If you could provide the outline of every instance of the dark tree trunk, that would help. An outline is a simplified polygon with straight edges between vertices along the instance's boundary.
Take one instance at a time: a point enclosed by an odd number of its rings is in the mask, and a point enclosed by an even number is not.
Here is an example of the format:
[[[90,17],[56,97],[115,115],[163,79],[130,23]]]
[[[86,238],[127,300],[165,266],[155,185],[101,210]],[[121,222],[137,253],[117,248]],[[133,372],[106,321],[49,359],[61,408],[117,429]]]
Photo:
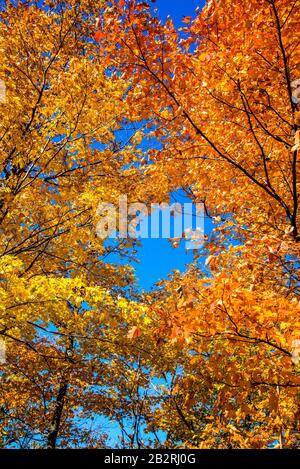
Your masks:
[[[68,387],[68,382],[64,381],[61,385],[58,393],[56,399],[55,407],[51,424],[50,429],[47,440],[47,445],[48,449],[55,449],[62,415],[64,405]]]
[[[47,439],[47,449],[55,449],[60,428],[62,416],[67,394],[69,383],[71,368],[73,361],[74,341],[73,337],[70,337],[68,347],[66,348],[65,357],[69,364],[68,369],[64,371],[59,389],[56,397],[55,406]]]

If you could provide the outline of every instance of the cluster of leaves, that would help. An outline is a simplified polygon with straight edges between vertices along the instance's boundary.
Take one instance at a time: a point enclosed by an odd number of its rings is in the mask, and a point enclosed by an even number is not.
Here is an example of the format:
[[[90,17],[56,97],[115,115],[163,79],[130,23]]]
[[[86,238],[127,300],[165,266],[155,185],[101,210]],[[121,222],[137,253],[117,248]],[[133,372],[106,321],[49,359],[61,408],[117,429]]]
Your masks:
[[[123,447],[160,446],[170,447],[235,448],[297,447],[299,443],[300,408],[299,379],[300,331],[299,270],[299,170],[300,113],[297,85],[299,78],[299,0],[211,0],[194,19],[187,17],[178,32],[169,18],[164,25],[152,14],[149,3],[132,0],[111,2],[81,0],[10,2],[1,15],[0,47],[1,51],[0,78],[6,85],[6,101],[0,104],[1,246],[0,332],[7,346],[7,362],[1,366],[0,428],[2,446],[41,447],[104,446],[106,434],[96,429],[103,416],[119,425]],[[215,227],[185,275],[176,273],[153,293],[139,297],[131,287],[134,278],[131,268],[106,261],[110,254],[132,255],[135,242],[121,240],[108,244],[96,236],[97,207],[100,202],[118,203],[119,194],[127,194],[129,201],[166,201],[170,192],[181,188],[193,202],[201,202]],[[199,268],[199,261],[206,256],[206,262]]]
[[[1,52],[0,75],[6,86],[6,97],[0,108],[0,204],[1,294],[0,333],[6,348],[6,362],[1,364],[1,387],[0,408],[1,446],[9,447],[102,446],[105,436],[89,429],[89,415],[110,414],[113,405],[109,387],[115,373],[110,362],[115,357],[120,364],[128,354],[127,324],[140,314],[139,307],[127,300],[134,282],[133,270],[124,264],[114,264],[110,259],[115,253],[123,257],[132,256],[132,243],[126,239],[107,244],[96,235],[97,208],[100,203],[118,201],[118,195],[124,193],[134,200],[138,197],[135,188],[140,175],[129,163],[132,154],[140,155],[134,138],[140,127],[133,119],[128,123],[130,111],[124,98],[128,85],[124,79],[108,69],[105,51],[88,38],[93,35],[95,17],[105,6],[103,1],[71,1],[65,2],[8,2],[5,10],[1,12],[0,48]]]
[[[299,239],[299,156],[300,112],[297,91],[300,57],[299,44],[298,1],[287,0],[211,1],[194,19],[186,17],[181,31],[176,31],[170,18],[165,25],[152,16],[144,3],[131,1],[125,14],[116,7],[107,14],[108,25],[113,16],[120,28],[106,29],[107,46],[124,75],[133,82],[130,97],[132,106],[152,127],[153,136],[161,141],[161,148],[149,151],[149,159],[154,163],[145,168],[145,175],[161,197],[167,185],[168,192],[181,187],[193,201],[203,203],[207,217],[213,220],[215,228],[197,256],[206,255],[206,267],[200,272],[194,265],[185,275],[173,277],[154,298],[149,310],[158,312],[157,335],[170,344],[182,345],[181,375],[171,393],[181,405],[180,412],[169,402],[158,410],[157,428],[164,429],[175,442],[202,447],[245,447],[262,448],[270,446],[293,447],[299,445]]]

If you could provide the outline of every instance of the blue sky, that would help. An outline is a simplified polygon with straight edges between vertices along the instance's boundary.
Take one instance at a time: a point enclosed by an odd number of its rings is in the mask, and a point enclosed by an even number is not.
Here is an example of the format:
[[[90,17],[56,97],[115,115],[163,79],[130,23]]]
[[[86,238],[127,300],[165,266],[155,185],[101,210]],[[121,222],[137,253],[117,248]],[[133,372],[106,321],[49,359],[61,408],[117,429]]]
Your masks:
[[[141,239],[142,247],[138,249],[138,256],[139,262],[135,265],[138,282],[140,289],[149,290],[159,280],[167,277],[170,272],[174,269],[184,271],[187,264],[193,261],[193,255],[192,250],[187,249],[188,245],[188,240],[182,239],[178,247],[174,248],[168,239]],[[180,232],[180,237],[184,228],[191,227],[195,231],[196,227],[203,229],[205,234],[211,231],[212,225],[210,220],[203,218],[203,215],[195,216],[195,205],[191,211],[190,206],[185,206],[185,212],[193,213],[192,226],[189,222]],[[172,194],[170,205],[177,201],[182,206],[186,203],[191,204],[191,200],[181,191]],[[174,217],[172,217],[170,226],[171,236],[174,236]],[[162,218],[160,218],[160,230],[162,230]],[[183,228],[183,216],[181,220]],[[150,217],[149,220],[149,227],[150,225]]]
[[[174,22],[175,26],[180,27],[183,16],[194,16],[195,11],[198,6],[202,8],[206,2],[203,0],[157,0],[153,5],[153,9],[158,9],[157,13],[159,17],[164,21],[169,14]]]
[[[191,251],[186,252],[185,246],[185,242],[181,242],[179,248],[173,248],[167,239],[143,239],[142,246],[138,252],[139,263],[135,265],[138,282],[140,288],[146,290],[150,290],[153,285],[160,279],[166,278],[169,273],[174,269],[184,271],[187,264],[191,262],[193,258]],[[202,8],[205,3],[203,0],[156,0],[152,8],[157,10],[157,15],[164,21],[169,14],[173,20],[176,27],[182,26],[181,22],[184,16],[194,16],[197,6]],[[205,230],[206,232],[210,229],[211,225],[206,222]]]

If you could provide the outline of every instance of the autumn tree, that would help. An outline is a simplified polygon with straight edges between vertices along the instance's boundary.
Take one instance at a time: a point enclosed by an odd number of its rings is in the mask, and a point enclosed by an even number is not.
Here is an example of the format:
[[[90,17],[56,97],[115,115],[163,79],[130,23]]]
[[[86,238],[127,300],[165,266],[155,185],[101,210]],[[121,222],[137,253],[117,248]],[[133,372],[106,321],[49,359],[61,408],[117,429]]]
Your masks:
[[[263,448],[273,445],[290,448],[299,445],[299,239],[299,72],[299,0],[212,1],[194,19],[186,16],[182,30],[177,32],[170,18],[163,25],[151,12],[146,2],[119,2],[106,14],[103,33],[109,53],[114,57],[119,70],[131,83],[129,98],[134,115],[148,122],[149,133],[160,146],[154,145],[148,156],[152,164],[145,168],[145,176],[160,198],[181,187],[194,202],[202,202],[207,216],[213,220],[215,228],[198,254],[207,256],[203,275],[193,268],[186,274],[167,283],[165,293],[153,299],[152,311],[157,309],[157,330],[165,341],[181,343],[183,354],[190,354],[176,389],[179,400],[191,395],[187,409],[189,428],[182,421],[177,431],[174,427],[174,416],[170,409],[170,401],[161,410],[163,424],[156,420],[157,428],[169,426],[177,443],[206,447]],[[198,419],[199,409],[207,403],[204,422]]]
[[[1,230],[0,236],[1,292],[0,334],[6,349],[6,363],[1,363],[0,382],[1,389],[0,410],[1,447],[101,447],[106,439],[96,416],[111,416],[114,401],[108,385],[119,372],[110,362],[120,363],[128,353],[127,325],[131,317],[140,316],[140,307],[130,301],[133,278],[132,268],[109,259],[114,255],[132,256],[134,241],[122,239],[107,243],[97,236],[98,206],[102,202],[118,203],[119,194],[128,194],[128,199],[137,200],[136,185],[141,173],[129,165],[132,154],[139,155],[138,145],[142,127],[130,115],[125,96],[128,85],[127,81],[114,72],[103,48],[93,38],[96,20],[106,7],[105,1],[55,1],[6,2],[6,8],[1,13],[0,47],[1,51],[0,77],[6,88],[5,100],[0,102],[0,145],[1,183],[0,208]]]
[[[6,363],[1,364],[1,394],[0,413],[1,445],[5,447],[98,447],[106,444],[99,417],[105,417],[121,426],[121,446],[238,448],[293,447],[299,446],[299,199],[298,156],[300,140],[299,117],[299,26],[297,19],[299,0],[210,1],[194,19],[187,17],[178,32],[169,18],[163,25],[145,2],[120,0],[115,2],[76,0],[9,2],[1,14],[0,49],[0,77],[7,91],[0,104],[1,224],[1,285],[0,332],[7,349]],[[127,265],[108,262],[111,255],[131,256],[136,242],[127,238],[105,243],[96,233],[100,215],[96,208],[103,202],[118,204],[119,194],[126,194],[130,202],[160,202],[180,187],[194,202],[202,202],[206,216],[216,224],[186,274],[175,273],[152,294],[138,295],[132,289],[133,273]]]

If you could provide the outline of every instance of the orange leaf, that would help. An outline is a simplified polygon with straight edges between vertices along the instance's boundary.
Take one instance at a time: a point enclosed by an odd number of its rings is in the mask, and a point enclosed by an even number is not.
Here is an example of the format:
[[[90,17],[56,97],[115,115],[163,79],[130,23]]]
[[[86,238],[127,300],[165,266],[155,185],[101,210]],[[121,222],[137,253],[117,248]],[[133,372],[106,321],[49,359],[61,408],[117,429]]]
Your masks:
[[[100,42],[102,38],[103,39],[105,37],[103,32],[99,30],[95,33],[94,38],[97,42]]]

